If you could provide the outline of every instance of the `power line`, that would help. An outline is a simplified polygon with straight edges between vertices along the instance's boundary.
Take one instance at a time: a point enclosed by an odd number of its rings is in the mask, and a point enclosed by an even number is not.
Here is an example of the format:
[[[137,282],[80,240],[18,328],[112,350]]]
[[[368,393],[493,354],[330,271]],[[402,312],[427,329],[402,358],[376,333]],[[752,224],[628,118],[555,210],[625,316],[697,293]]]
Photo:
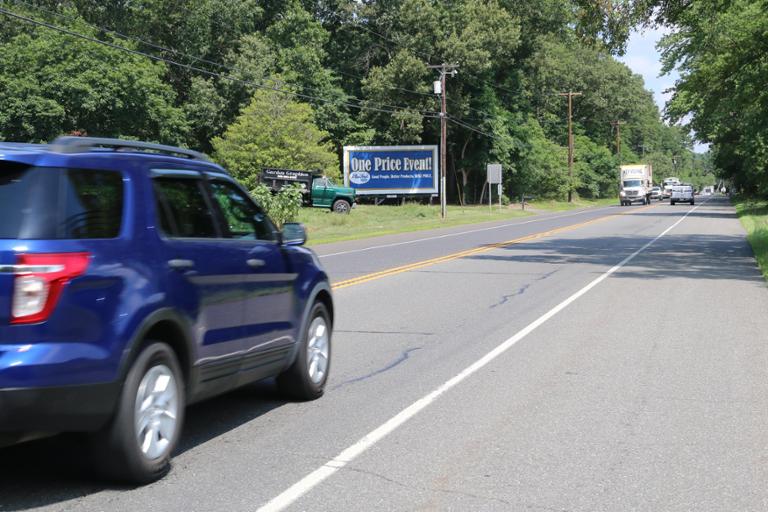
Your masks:
[[[36,6],[22,0],[12,0],[16,2],[60,18],[75,22],[81,22],[103,32],[113,34],[125,39],[132,40],[139,43],[162,51],[189,58],[195,61],[205,63],[232,72],[243,72],[236,67],[213,61],[174,49],[155,44],[144,39],[129,35],[104,27],[87,22],[79,18],[69,16]],[[358,98],[348,94],[347,100],[359,103],[368,102],[369,104],[392,109],[405,109],[416,110],[409,106],[383,104]],[[270,82],[278,89],[278,82],[273,79],[266,79]],[[420,113],[432,114],[434,112],[423,110],[417,110]],[[334,99],[316,97],[330,102]]]
[[[417,91],[410,89],[389,85],[382,85],[385,89],[398,90],[432,98],[434,94]],[[334,68],[333,71],[342,75],[360,80],[364,80],[367,78],[350,73],[345,72]],[[495,117],[490,114],[482,110],[474,108],[468,105],[465,106],[469,111],[476,112],[488,118]],[[459,104],[460,100],[455,99],[448,99],[446,101],[455,105]],[[468,118],[478,122],[483,120],[473,117]]]
[[[228,65],[157,44],[142,38],[122,33],[116,30],[91,23],[84,20],[35,5],[23,0],[12,0],[17,4],[21,4],[29,8],[72,22],[81,22],[93,28],[120,38],[130,40],[157,50],[188,58],[196,62],[200,62],[233,72],[243,72],[236,67]],[[415,110],[419,113],[430,116],[437,113],[426,110],[417,110],[410,106],[386,104],[363,99],[347,94],[347,101],[353,101],[361,104],[366,102],[370,105],[374,105],[391,109]],[[432,98],[432,94],[390,85],[383,85],[388,89],[401,91]],[[361,80],[365,78],[359,76],[334,69],[337,73]],[[488,117],[493,117],[486,112],[467,105],[468,109]],[[273,84],[275,89],[279,89],[278,82],[272,79],[266,79]],[[380,37],[385,37],[366,27],[360,27]],[[315,98],[330,102],[335,100],[319,97]],[[455,104],[459,100],[448,100]],[[471,118],[476,121],[480,119]]]
[[[13,0],[14,3],[25,5],[29,8],[46,13],[71,22],[81,22],[103,32],[136,42],[155,49],[188,58],[198,62],[211,65],[231,72],[236,71],[242,72],[243,71],[233,66],[210,60],[177,50],[173,48],[162,46],[142,38],[125,34],[116,30],[91,23],[86,21],[81,18],[77,18],[35,5],[29,3],[22,0]],[[432,98],[432,94],[413,90],[395,86],[384,86],[388,89],[392,89],[411,93]],[[409,109],[409,106],[397,105],[389,105],[381,103],[371,103],[375,105],[393,108]],[[365,78],[350,73],[346,73],[335,69],[337,73],[361,80]],[[352,101],[360,102],[369,101],[350,95]],[[275,80],[267,79],[273,83],[277,83]],[[419,112],[432,112],[424,110]]]
[[[0,8],[0,14],[21,20],[34,25],[40,26],[91,42],[103,45],[132,54],[145,57],[155,61],[162,62],[192,71],[229,81],[252,86],[260,89],[269,90],[309,100],[313,100],[325,103],[335,103],[334,99],[321,97],[285,90],[276,85],[270,86],[239,78],[210,71],[199,67],[143,52],[129,48],[48,23]],[[393,109],[414,110],[426,118],[437,118],[437,112],[414,109],[406,106],[381,104],[358,98],[352,96],[351,101],[357,101],[360,105],[341,101],[339,105],[362,110],[368,110],[392,114],[398,111]],[[242,71],[236,68],[164,47],[102,27],[86,23],[91,27],[109,33],[153,47],[160,50],[186,57],[232,71]],[[43,11],[67,19],[76,19],[65,15],[38,8]],[[369,105],[380,105],[389,109],[376,108]],[[19,2],[36,8],[25,2]],[[361,104],[367,102],[369,106]]]
[[[469,130],[490,138],[495,139],[499,139],[499,136],[483,131],[481,128],[471,125],[451,116],[447,116],[448,121],[452,122]]]
[[[393,40],[388,38],[377,32],[366,27],[365,25],[357,23],[353,23],[348,26],[361,28],[364,30],[377,36],[383,40],[389,42],[397,47],[411,51],[416,55],[429,61],[431,57],[412,48],[409,48]],[[480,82],[502,91],[512,94],[517,94],[516,92],[492,83],[486,80],[480,80]]]
[[[401,49],[406,49],[412,52],[418,56],[428,61],[431,59],[431,56],[411,48],[408,48],[397,42],[369,28],[365,24],[359,23],[353,23],[348,26],[362,29],[378,37],[383,40],[388,42],[397,47]]]
[[[433,94],[400,87],[391,85],[384,85],[383,87],[387,89],[396,90],[407,92],[426,97],[433,98]],[[367,77],[361,77],[361,76],[346,72],[337,69],[333,69],[333,71],[341,75],[347,76],[351,78],[355,78],[361,81],[367,79]]]

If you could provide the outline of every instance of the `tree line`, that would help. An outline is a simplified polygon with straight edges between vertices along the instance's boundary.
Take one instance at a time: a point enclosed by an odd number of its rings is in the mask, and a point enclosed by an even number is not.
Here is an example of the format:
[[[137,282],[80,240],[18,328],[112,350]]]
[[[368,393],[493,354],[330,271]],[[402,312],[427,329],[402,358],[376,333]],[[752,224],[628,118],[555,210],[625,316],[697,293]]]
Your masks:
[[[699,186],[714,184],[714,165],[746,183],[765,160],[764,132],[744,134],[746,126],[758,127],[759,115],[742,111],[736,104],[758,106],[766,94],[749,79],[764,59],[763,42],[747,42],[765,24],[754,11],[761,2],[736,2],[748,11],[737,17],[715,0],[699,3],[635,0],[592,2],[585,0],[99,0],[0,0],[0,139],[43,142],[65,133],[136,138],[186,146],[210,153],[252,188],[263,166],[316,169],[337,175],[343,145],[434,144],[439,141],[439,100],[431,88],[438,76],[428,64],[457,63],[459,74],[448,79],[448,179],[451,200],[477,202],[483,192],[486,162],[499,162],[504,166],[505,191],[562,199],[571,188],[584,198],[616,195],[618,163],[650,162],[657,180],[676,175]],[[664,41],[666,65],[681,67],[682,78],[666,116],[679,124],[665,123],[642,79],[613,57],[622,51],[630,30],[642,24],[672,23],[679,29]],[[731,52],[742,52],[738,85],[723,82],[717,91],[704,87],[727,71],[709,58],[724,45]],[[567,173],[567,104],[558,92],[582,91],[574,101],[575,165],[572,180]],[[714,159],[694,153],[686,122],[713,146]],[[723,9],[719,35],[703,35],[705,17]],[[722,119],[725,106],[714,100],[733,94],[736,118]],[[621,121],[621,155],[616,154],[614,121]],[[746,30],[736,31],[736,24],[748,21]]]

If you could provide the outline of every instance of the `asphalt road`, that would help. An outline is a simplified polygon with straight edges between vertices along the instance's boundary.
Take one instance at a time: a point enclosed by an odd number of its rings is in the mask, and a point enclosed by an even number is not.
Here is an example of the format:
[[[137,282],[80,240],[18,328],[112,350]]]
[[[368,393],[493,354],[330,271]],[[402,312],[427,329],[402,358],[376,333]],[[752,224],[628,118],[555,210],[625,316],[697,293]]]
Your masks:
[[[0,510],[135,511],[255,511],[266,504],[291,510],[323,510],[760,511],[768,510],[768,292],[734,212],[725,199],[714,198],[702,204],[603,209],[522,219],[502,225],[457,228],[317,248],[336,284],[337,319],[331,379],[326,396],[313,403],[284,403],[269,381],[193,407],[171,474],[156,484],[133,490],[104,485],[82,466],[78,438],[58,437],[0,451]]]

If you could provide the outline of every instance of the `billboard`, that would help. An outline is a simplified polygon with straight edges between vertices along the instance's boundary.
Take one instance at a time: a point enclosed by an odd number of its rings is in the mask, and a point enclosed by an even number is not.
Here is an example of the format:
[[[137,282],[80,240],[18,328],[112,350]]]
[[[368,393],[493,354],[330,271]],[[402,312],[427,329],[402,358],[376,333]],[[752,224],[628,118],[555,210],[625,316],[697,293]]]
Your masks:
[[[357,195],[416,194],[438,194],[439,175],[438,168],[438,146],[349,146],[344,148],[344,185],[355,189]]]

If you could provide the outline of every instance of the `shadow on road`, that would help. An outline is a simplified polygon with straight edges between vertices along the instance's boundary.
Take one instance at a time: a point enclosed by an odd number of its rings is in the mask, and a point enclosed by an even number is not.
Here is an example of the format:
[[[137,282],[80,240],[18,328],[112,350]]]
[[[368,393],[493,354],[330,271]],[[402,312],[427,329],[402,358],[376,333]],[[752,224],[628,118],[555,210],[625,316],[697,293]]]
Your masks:
[[[677,235],[659,240],[639,257],[615,274],[614,278],[640,278],[654,280],[668,278],[707,279],[716,280],[729,279],[754,282],[764,285],[765,281],[759,271],[751,248],[744,237],[716,235]],[[586,264],[609,267],[614,265],[652,239],[652,237],[638,237],[612,236],[575,239],[550,239],[502,248],[509,254],[491,253],[471,256],[467,259],[528,263],[569,264]]]
[[[764,286],[765,282],[758,268],[751,248],[745,236],[734,235],[682,234],[673,231],[670,235],[660,239],[639,257],[615,274],[614,278],[641,278],[651,280],[674,278],[721,280],[725,279],[747,281]],[[579,238],[550,238],[502,248],[507,254],[501,254],[497,251],[469,256],[468,259],[530,263],[569,264],[587,264],[605,267],[611,267],[653,239],[653,236],[606,236]],[[689,218],[697,217],[710,218],[736,218],[736,214],[726,198],[714,198],[706,206],[689,214]],[[654,208],[631,214],[639,216],[671,216],[680,217],[687,210],[671,211],[667,208]]]
[[[90,469],[83,436],[66,434],[59,436],[0,449],[0,511],[17,511],[57,504],[109,489],[122,489],[126,488],[103,481]],[[215,399],[188,407],[184,432],[175,455],[183,453],[232,430],[287,403],[280,397],[273,380],[245,387]]]

